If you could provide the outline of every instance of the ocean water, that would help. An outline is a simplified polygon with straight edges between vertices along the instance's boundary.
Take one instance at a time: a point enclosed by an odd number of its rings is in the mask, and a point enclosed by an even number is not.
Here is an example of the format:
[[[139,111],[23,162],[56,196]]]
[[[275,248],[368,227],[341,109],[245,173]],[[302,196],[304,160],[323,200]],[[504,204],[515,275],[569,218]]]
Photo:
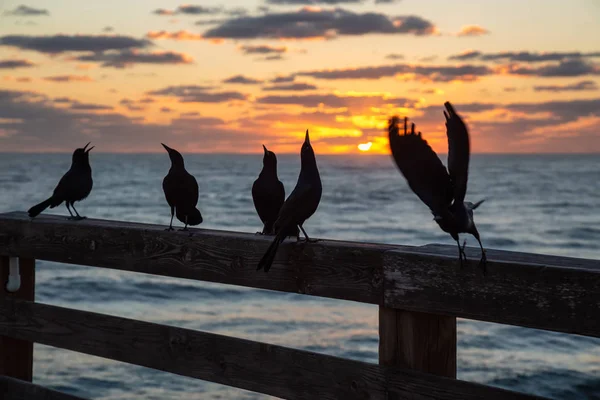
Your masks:
[[[327,299],[40,261],[37,270],[36,301],[245,338],[376,363],[378,346],[376,306]],[[487,199],[474,216],[485,247],[539,253],[600,259],[600,155],[474,155],[472,159],[467,200]],[[466,320],[458,320],[458,378],[558,399],[600,399],[600,339]],[[410,190],[389,156],[362,155],[358,156],[317,156],[323,183],[323,196],[317,212],[304,226],[313,237],[411,245],[434,243],[453,244],[451,237],[438,229],[428,210]],[[268,396],[41,345],[35,345],[34,382],[92,399],[264,399]],[[144,155],[103,154],[91,152],[94,188],[88,200],[75,204],[80,214],[95,218],[169,224],[169,211],[160,184],[170,165],[166,154]],[[262,227],[253,207],[250,188],[261,167],[262,155],[185,155],[187,169],[199,179],[200,203],[205,228],[255,232]],[[23,210],[47,197],[70,164],[70,154],[22,155],[0,154],[0,212]],[[299,169],[299,155],[279,155],[279,174],[288,194],[294,187]],[[68,215],[63,206],[46,212]],[[467,236],[468,246],[477,246],[474,239]]]

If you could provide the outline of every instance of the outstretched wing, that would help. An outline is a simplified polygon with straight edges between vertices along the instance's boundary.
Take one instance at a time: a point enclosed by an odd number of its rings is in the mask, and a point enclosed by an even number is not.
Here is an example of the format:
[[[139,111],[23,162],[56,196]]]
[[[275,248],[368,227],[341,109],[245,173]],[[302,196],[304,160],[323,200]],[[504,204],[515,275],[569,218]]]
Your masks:
[[[470,150],[469,135],[465,124],[449,102],[445,102],[446,111],[444,113],[446,119],[446,123],[448,143],[448,169],[454,191],[453,197],[455,202],[462,203],[465,198],[467,187]]]
[[[411,133],[407,133],[407,117],[404,121],[404,135],[399,135],[399,117],[392,117],[389,122],[388,128],[390,148],[396,164],[408,183],[413,192],[429,207],[434,215],[438,215],[452,203],[452,188],[448,172],[437,155],[422,137],[420,132],[415,134],[413,123]]]

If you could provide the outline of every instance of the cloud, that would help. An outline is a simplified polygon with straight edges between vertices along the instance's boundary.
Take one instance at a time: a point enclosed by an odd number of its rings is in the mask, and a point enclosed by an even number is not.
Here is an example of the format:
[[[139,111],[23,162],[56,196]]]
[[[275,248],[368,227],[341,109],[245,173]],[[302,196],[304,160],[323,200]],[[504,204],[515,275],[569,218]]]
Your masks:
[[[327,106],[333,108],[349,108],[355,111],[362,110],[366,110],[371,107],[382,107],[386,106],[395,107],[403,107],[414,104],[414,101],[405,98],[386,96],[379,94],[349,95],[327,94],[309,94],[307,95],[291,95],[287,96],[281,95],[272,95],[257,98],[256,102],[264,104],[295,105],[302,106],[308,108],[315,108],[321,105]]]
[[[55,103],[72,103],[77,101],[68,97],[57,97],[59,98],[54,98],[53,101]]]
[[[281,85],[275,86],[265,87],[261,90],[266,91],[299,91],[316,90],[317,86],[311,84],[303,83],[292,83],[290,84]]]
[[[287,76],[278,76],[271,80],[272,83],[287,83],[292,82],[295,80],[295,76],[293,75],[289,75]]]
[[[3,80],[6,81],[13,81],[13,80],[20,83],[28,83],[32,81],[32,78],[28,77],[19,77],[7,76],[3,76]]]
[[[462,53],[448,57],[449,60],[465,61],[472,60],[486,61],[511,62],[524,62],[533,63],[538,62],[561,61],[579,58],[595,58],[600,57],[600,52],[528,52],[530,51],[512,52],[484,53],[480,51],[472,50],[468,50]]]
[[[114,28],[110,26],[107,26],[103,28],[102,32],[107,32],[105,33],[112,32],[114,31]]]
[[[237,75],[231,77],[224,80],[223,79],[223,83],[227,83],[246,84],[259,84],[263,82],[262,80],[246,77],[242,75]]]
[[[395,53],[392,53],[385,56],[385,59],[394,60],[400,60],[405,58],[404,55]]]
[[[108,106],[85,104],[79,104],[73,108],[56,106],[50,99],[39,93],[0,90],[0,128],[6,135],[0,135],[0,147],[5,151],[72,151],[75,143],[85,143],[91,140],[102,145],[102,150],[119,152],[130,151],[145,151],[158,152],[163,149],[157,143],[166,142],[173,147],[190,152],[197,151],[211,152],[246,151],[250,148],[261,149],[261,137],[242,127],[235,129],[217,124],[221,121],[208,116],[206,120],[174,118],[170,123],[153,123],[145,122],[142,116],[132,117],[111,110]]]
[[[88,111],[97,111],[112,110],[113,108],[114,107],[98,104],[88,104],[76,102],[71,104],[69,108],[73,110]]]
[[[464,25],[456,35],[461,37],[468,36],[480,36],[485,35],[490,33],[490,31],[478,25]]]
[[[0,45],[18,48],[24,50],[30,50],[50,54],[57,54],[65,52],[103,52],[109,50],[122,50],[146,48],[152,44],[148,39],[139,39],[127,36],[85,35],[62,35],[40,36],[14,35],[0,36]]]
[[[223,7],[208,7],[197,5],[183,5],[174,10],[161,9],[157,9],[153,11],[154,14],[162,16],[183,15],[208,15],[217,14],[223,11]]]
[[[134,50],[121,50],[123,51],[96,53],[82,55],[74,58],[74,60],[86,62],[100,62],[102,67],[123,68],[131,67],[136,64],[168,64],[172,65],[181,64],[193,64],[193,59],[191,56],[181,53],[170,51],[142,52]]]
[[[22,59],[15,59],[11,60],[0,60],[0,69],[7,69],[26,68],[35,66],[37,64],[35,64],[28,60]]]
[[[3,15],[10,16],[26,16],[30,17],[37,16],[46,16],[50,15],[47,9],[38,9],[26,6],[27,5],[21,5],[11,11],[5,11]]]
[[[268,4],[279,5],[334,5],[346,3],[353,3],[355,4],[363,2],[363,0],[268,0],[266,1]]]
[[[208,30],[202,35],[207,38],[238,39],[267,38],[272,39],[323,39],[327,38],[331,39],[340,36],[355,36],[371,34],[399,34],[430,35],[436,32],[432,23],[418,16],[407,16],[389,17],[383,14],[374,12],[358,13],[338,8],[332,10],[316,9],[307,7],[297,11],[268,14],[256,16],[244,16],[230,19],[218,26]]]
[[[442,105],[414,108],[416,103],[412,100],[377,94],[338,94],[279,96],[265,96],[258,105],[266,112],[255,116],[244,115],[228,121],[209,115],[191,115],[168,118],[173,110],[167,106],[159,109],[162,115],[162,123],[147,122],[142,116],[130,116],[117,112],[107,105],[79,103],[73,99],[50,98],[40,93],[0,90],[0,148],[6,151],[72,151],[73,143],[102,143],[102,151],[149,151],[156,152],[162,150],[156,143],[164,142],[187,152],[261,151],[261,142],[267,138],[276,151],[292,151],[297,154],[298,138],[288,133],[310,127],[315,143],[330,151],[355,148],[358,138],[372,140],[375,145],[380,139],[385,142],[384,130],[379,127],[395,111],[392,107],[407,107],[415,113],[414,120],[423,130],[427,138],[444,138]],[[467,118],[475,151],[506,151],[510,152],[557,151],[587,152],[600,151],[600,139],[597,129],[600,118],[600,98],[584,100],[502,104],[484,103],[454,104]],[[284,104],[309,106],[314,110],[300,110],[295,114]],[[446,143],[442,140],[440,149],[447,151]],[[202,87],[204,92],[215,89]],[[374,106],[382,109],[374,112]]]
[[[284,53],[288,51],[287,47],[283,46],[259,45],[244,45],[237,47],[245,54],[280,54]]]
[[[272,55],[261,58],[257,59],[259,60],[266,61],[277,61],[282,60],[285,58],[280,54],[275,54],[277,55]]]
[[[571,91],[594,91],[600,89],[600,88],[595,81],[587,80],[575,83],[566,85],[560,85],[538,86],[534,86],[534,91],[562,92]]]
[[[208,86],[190,85],[181,85],[179,86],[169,86],[165,88],[147,92],[148,95],[166,96],[178,98],[179,102],[186,103],[191,103],[195,102],[200,103],[221,103],[236,100],[246,100],[248,95],[235,91],[212,91],[213,87]]]
[[[436,54],[431,56],[428,56],[422,57],[417,60],[420,62],[431,62],[436,60],[437,58]]]
[[[600,66],[585,61],[581,59],[572,59],[570,60],[561,61],[557,64],[553,64],[535,67],[516,65],[511,65],[500,67],[498,72],[513,75],[547,77],[569,77],[591,75],[600,75]]]
[[[183,41],[186,40],[203,40],[202,35],[189,32],[185,30],[174,32],[169,32],[163,30],[159,31],[151,31],[146,34],[146,37],[150,39],[167,39]]]
[[[390,65],[337,69],[297,72],[296,75],[307,76],[319,79],[333,80],[346,79],[378,79],[400,75],[404,75],[406,79],[413,80],[421,80],[439,82],[447,82],[456,80],[465,81],[473,81],[480,77],[493,74],[493,70],[485,66],[470,65],[450,66],[427,66],[403,64],[394,64]]]
[[[62,75],[58,76],[50,76],[42,78],[44,80],[58,83],[79,82],[94,82],[94,81],[91,77],[83,75]]]
[[[119,100],[119,104],[125,107],[130,111],[143,111],[147,108],[143,106],[145,104],[154,102],[154,99],[149,98],[145,98],[137,101],[126,98]]]

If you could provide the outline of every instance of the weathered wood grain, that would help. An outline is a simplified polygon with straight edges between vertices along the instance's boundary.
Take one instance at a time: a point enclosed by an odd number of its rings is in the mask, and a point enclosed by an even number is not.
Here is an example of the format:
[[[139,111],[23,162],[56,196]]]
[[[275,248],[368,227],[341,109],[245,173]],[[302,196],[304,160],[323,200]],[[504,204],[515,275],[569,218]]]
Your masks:
[[[536,397],[404,369],[386,367],[257,342],[134,320],[13,299],[8,299],[0,307],[0,334],[26,339],[49,345],[227,385],[288,399],[337,400],[367,399],[372,400],[411,399],[531,399]]]
[[[0,398],[3,400],[85,400],[85,399],[50,389],[24,381],[4,376],[0,376]]]
[[[4,375],[26,381],[32,382],[33,366],[33,342],[12,337],[0,336],[0,375]],[[33,301],[35,289],[35,260],[30,258],[19,258],[19,266],[21,281],[21,287],[17,292],[11,293],[6,290],[6,285],[9,273],[9,258],[4,256],[0,256],[0,304],[6,299],[15,298]]]
[[[384,257],[384,303],[389,307],[542,329],[600,337],[600,261],[587,260],[488,250],[487,276],[483,276],[477,265],[480,253],[474,249],[468,249],[467,254],[471,262],[462,270],[458,267],[456,246],[425,246],[417,252],[403,250],[387,252]],[[432,254],[424,254],[425,250]]]
[[[453,317],[379,307],[379,365],[397,366],[434,374],[451,378],[456,378],[456,353],[457,349],[456,342],[456,318]]]
[[[252,234],[200,229],[190,229],[189,233],[176,231],[167,233],[164,226],[99,220],[68,221],[63,217],[41,215],[32,221],[23,213],[0,214],[0,254],[13,255],[26,254],[37,259],[126,270],[145,273],[313,295],[378,304],[382,302],[382,257],[384,250],[393,247],[344,242],[322,241],[316,243],[296,242],[292,239],[283,243],[280,247],[273,266],[268,274],[255,268],[273,238]]]
[[[0,255],[24,255],[38,259],[109,268],[335,298],[374,304],[391,308],[489,321],[592,336],[600,336],[600,320],[597,316],[600,302],[600,261],[492,250],[488,250],[488,274],[485,278],[476,267],[479,256],[478,249],[468,248],[469,265],[459,270],[455,245],[401,246],[369,244],[325,240],[317,243],[287,242],[280,247],[274,266],[268,274],[256,271],[255,267],[271,239],[253,234],[197,229],[188,232],[164,232],[164,226],[100,220],[69,221],[62,217],[43,215],[32,221],[23,213],[0,214]]]

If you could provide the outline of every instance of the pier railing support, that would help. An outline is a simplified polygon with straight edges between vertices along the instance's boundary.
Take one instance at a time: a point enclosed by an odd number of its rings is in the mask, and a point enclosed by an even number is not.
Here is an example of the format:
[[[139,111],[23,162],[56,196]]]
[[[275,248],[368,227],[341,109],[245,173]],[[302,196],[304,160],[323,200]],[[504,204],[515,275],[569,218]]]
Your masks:
[[[4,336],[0,336],[0,374],[25,381],[32,382],[33,362],[33,342],[8,337]],[[0,304],[7,298],[16,298],[30,301],[34,301],[35,273],[35,259],[29,258],[19,258],[20,287],[13,294],[7,290],[7,286],[10,269],[10,257],[0,256]]]
[[[379,365],[398,366],[452,378],[456,378],[456,318],[453,317],[401,310],[380,306],[379,311]]]

